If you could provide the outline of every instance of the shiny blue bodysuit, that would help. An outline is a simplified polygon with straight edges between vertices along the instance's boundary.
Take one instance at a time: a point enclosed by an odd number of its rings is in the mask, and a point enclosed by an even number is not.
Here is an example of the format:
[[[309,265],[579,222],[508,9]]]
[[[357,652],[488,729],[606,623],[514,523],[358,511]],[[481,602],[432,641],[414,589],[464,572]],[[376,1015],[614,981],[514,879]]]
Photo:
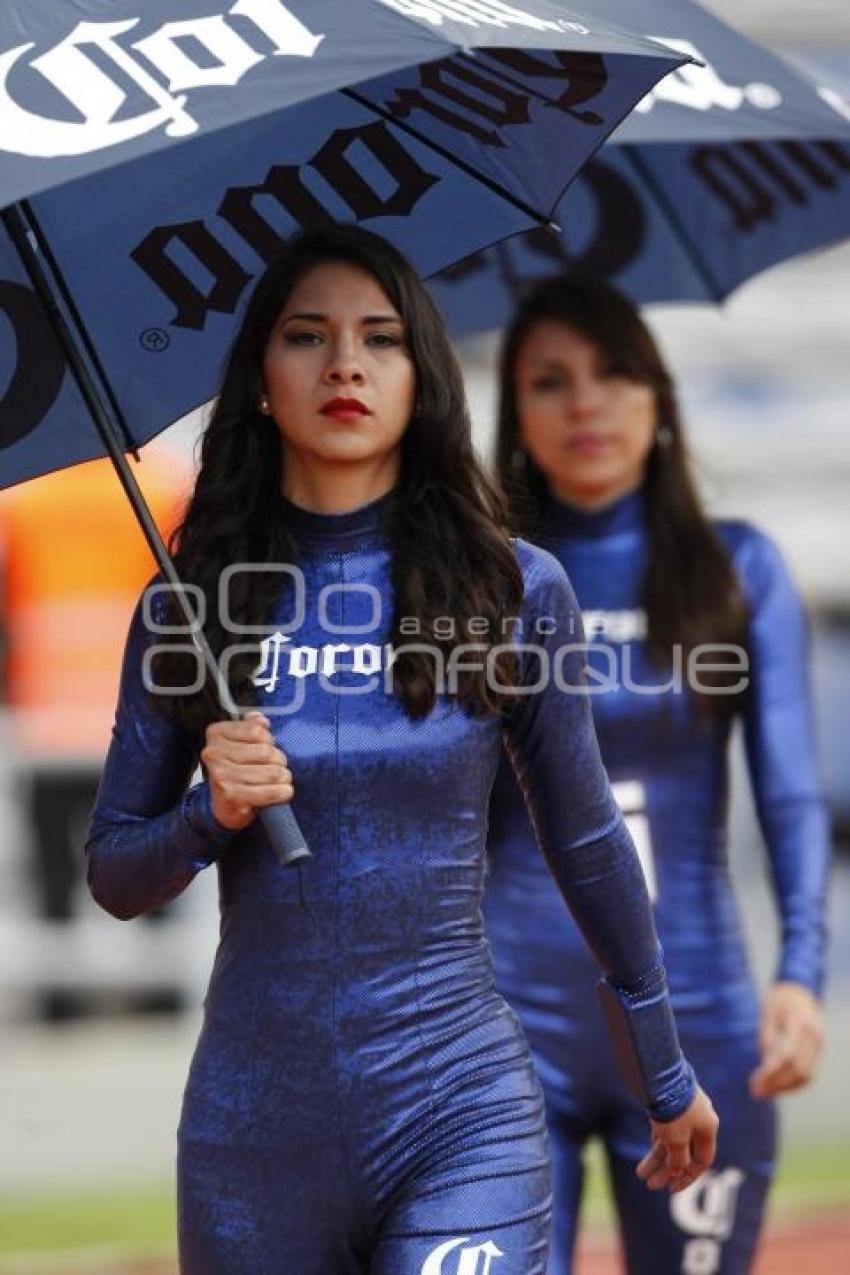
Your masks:
[[[515,704],[506,725],[496,716],[474,717],[443,693],[426,719],[413,722],[373,674],[383,660],[393,614],[387,520],[393,492],[347,514],[316,514],[284,501],[305,581],[305,609],[296,626],[266,647],[256,678],[258,706],[267,713],[293,772],[296,814],[314,855],[299,873],[279,866],[258,822],[233,835],[214,820],[206,781],[186,791],[197,758],[173,720],[157,710],[142,683],[142,656],[151,639],[138,611],[131,627],[114,732],[88,842],[90,887],[97,900],[117,917],[130,918],[174,898],[209,862],[218,861],[221,935],[184,1098],[178,1137],[178,1204],[181,1269],[184,1275],[483,1275],[541,1275],[545,1271],[551,1203],[542,1093],[515,1015],[496,991],[481,915],[487,806],[504,736],[522,781],[547,859],[612,985],[645,1000],[638,1046],[653,1112],[665,1120],[688,1107],[694,1078],[681,1053],[659,971],[657,943],[641,869],[600,762],[587,697],[548,686]],[[525,580],[524,633],[543,615],[553,618],[543,644],[574,643],[575,601],[561,567],[544,551],[519,540],[515,547]],[[584,658],[575,648],[564,663],[565,678],[579,683]],[[294,620],[287,590],[272,627]],[[526,690],[534,680],[533,656],[522,655]]]
[[[774,1107],[748,1097],[747,1076],[757,1062],[758,1009],[728,872],[726,815],[729,724],[699,724],[688,693],[644,691],[668,680],[647,660],[639,595],[647,558],[647,530],[641,493],[632,493],[592,515],[553,500],[547,505],[538,540],[564,564],[582,607],[588,636],[592,703],[603,759],[645,865],[682,1043],[719,1113],[721,1124],[717,1163],[689,1192],[673,1197],[645,1192],[634,1178],[634,1164],[646,1151],[646,1121],[617,1075],[593,992],[595,973],[580,937],[539,862],[527,813],[509,765],[503,761],[492,795],[485,919],[496,963],[497,986],[519,1013],[544,1085],[554,1170],[554,1241],[550,1275],[570,1272],[581,1189],[582,1144],[594,1134],[604,1139],[631,1275],[742,1275],[750,1266],[774,1161]],[[748,766],[781,914],[782,938],[779,976],[818,991],[822,977],[824,897],[828,852],[827,819],[815,772],[806,675],[806,626],[800,602],[774,543],[747,523],[729,521],[716,524],[749,603],[750,690],[742,712]]]

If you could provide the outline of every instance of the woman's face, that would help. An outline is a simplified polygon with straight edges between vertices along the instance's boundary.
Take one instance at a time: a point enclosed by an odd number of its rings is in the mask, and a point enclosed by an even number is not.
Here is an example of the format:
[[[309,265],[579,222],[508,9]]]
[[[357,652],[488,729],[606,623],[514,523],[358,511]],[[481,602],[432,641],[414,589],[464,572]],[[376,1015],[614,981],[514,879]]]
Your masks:
[[[326,262],[311,269],[298,281],[270,334],[262,364],[268,409],[282,435],[286,457],[301,465],[379,464],[396,451],[412,413],[416,377],[401,318],[371,274],[345,262]]]
[[[519,348],[515,364],[516,405],[522,445],[546,476],[554,496],[585,506],[601,506],[639,485],[656,431],[656,405],[654,389],[612,371],[601,348],[563,321],[542,319],[532,327]]]

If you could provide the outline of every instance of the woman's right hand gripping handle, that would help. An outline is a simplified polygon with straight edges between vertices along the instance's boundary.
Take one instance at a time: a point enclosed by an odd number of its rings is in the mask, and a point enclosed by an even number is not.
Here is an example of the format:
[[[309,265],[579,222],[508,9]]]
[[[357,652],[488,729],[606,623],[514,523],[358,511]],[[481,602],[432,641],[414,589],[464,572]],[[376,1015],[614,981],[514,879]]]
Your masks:
[[[220,824],[232,830],[241,830],[251,823],[260,809],[292,801],[294,793],[292,775],[288,767],[286,755],[275,745],[269,720],[259,712],[250,712],[244,719],[216,722],[207,727],[205,746],[200,756],[209,781],[213,814]]]

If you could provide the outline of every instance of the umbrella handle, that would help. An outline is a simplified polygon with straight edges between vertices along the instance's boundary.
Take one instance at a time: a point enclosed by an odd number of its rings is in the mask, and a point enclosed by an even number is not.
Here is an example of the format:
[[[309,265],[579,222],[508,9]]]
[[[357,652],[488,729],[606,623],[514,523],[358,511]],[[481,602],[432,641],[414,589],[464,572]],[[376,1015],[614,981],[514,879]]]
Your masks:
[[[278,861],[284,867],[292,867],[312,856],[289,803],[279,803],[272,806],[262,808],[259,812],[259,817]]]

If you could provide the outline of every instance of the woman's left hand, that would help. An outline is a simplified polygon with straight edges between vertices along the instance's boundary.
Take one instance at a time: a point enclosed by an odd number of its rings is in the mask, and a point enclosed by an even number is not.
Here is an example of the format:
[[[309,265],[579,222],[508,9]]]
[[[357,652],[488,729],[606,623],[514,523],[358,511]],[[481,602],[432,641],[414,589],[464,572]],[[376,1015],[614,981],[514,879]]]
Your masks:
[[[755,1097],[766,1098],[793,1091],[808,1084],[815,1073],[823,1042],[823,1036],[820,1006],[814,994],[802,984],[791,982],[777,982],[767,994],[762,1007],[760,1033],[761,1063],[750,1075],[750,1091]]]
[[[652,1142],[650,1149],[637,1166],[636,1173],[651,1191],[667,1187],[671,1193],[677,1193],[691,1186],[714,1161],[716,1150],[718,1119],[708,1095],[698,1086],[692,1103],[684,1113],[672,1121],[664,1122],[650,1121]]]

